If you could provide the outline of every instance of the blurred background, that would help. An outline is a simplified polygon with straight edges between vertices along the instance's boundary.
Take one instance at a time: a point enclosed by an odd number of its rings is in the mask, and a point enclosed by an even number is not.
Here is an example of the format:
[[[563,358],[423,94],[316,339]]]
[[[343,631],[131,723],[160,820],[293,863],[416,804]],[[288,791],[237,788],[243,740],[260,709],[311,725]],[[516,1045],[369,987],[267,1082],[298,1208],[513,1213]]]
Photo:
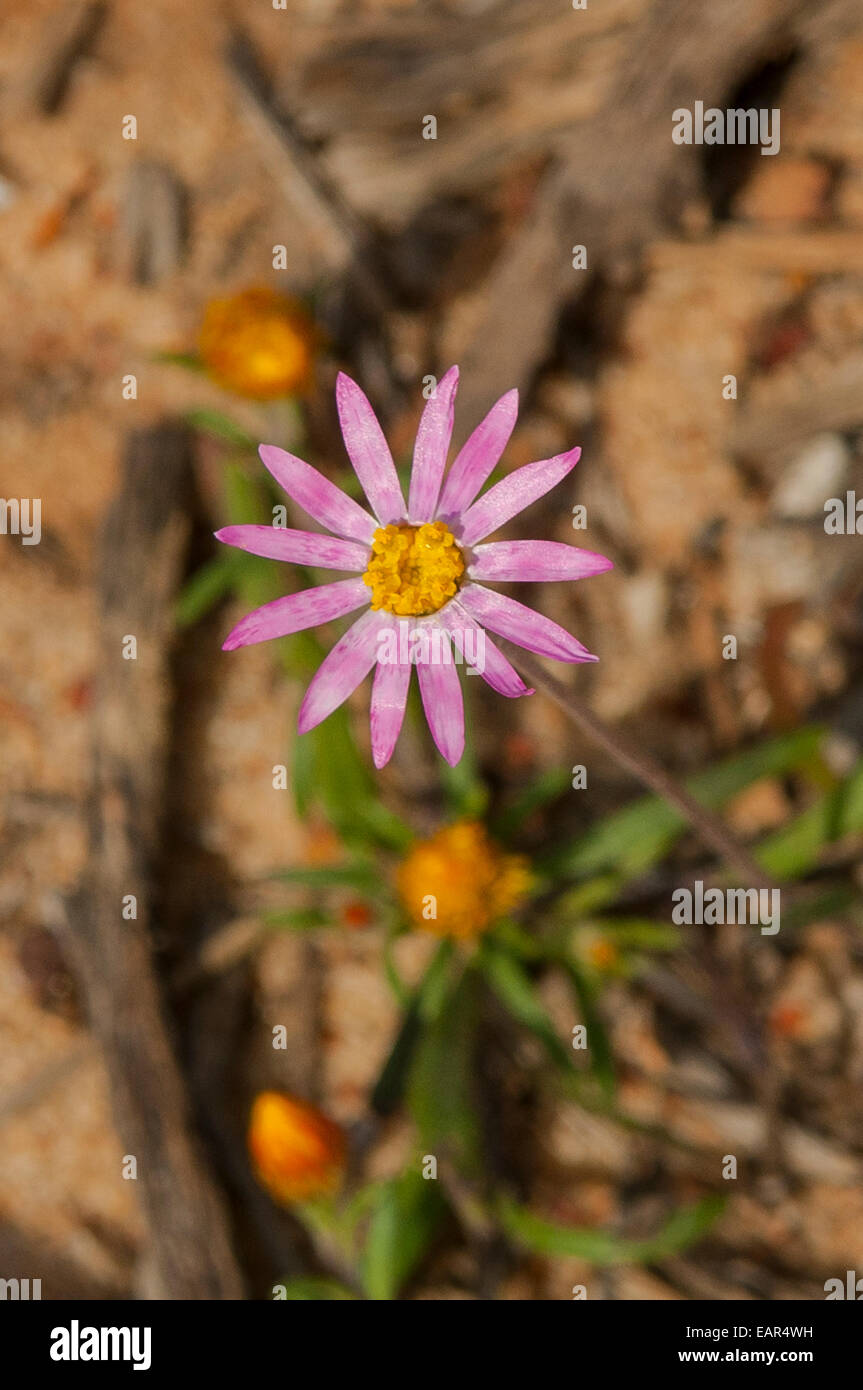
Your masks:
[[[532,1299],[589,1298],[824,1298],[824,1281],[863,1267],[863,960],[860,931],[863,555],[858,536],[825,530],[825,503],[863,486],[863,15],[855,0],[588,1],[430,0],[237,0],[231,4],[6,0],[0,42],[1,496],[42,500],[40,544],[3,535],[0,942],[0,1277],[42,1278],[44,1298],[270,1297],[278,1279],[341,1276],[343,1260],[257,1174],[244,1137],[254,1096],[283,1090],[316,1106],[349,1134],[359,1186],[401,1174],[416,1150],[416,1121],[400,1103],[369,1105],[406,1007],[381,958],[411,987],[429,960],[429,938],[395,931],[367,875],[336,872],[347,853],[389,883],[402,850],[395,823],[423,838],[455,818],[483,819],[539,864],[550,892],[582,885],[562,913],[582,995],[530,966],[531,985],[559,1039],[595,1010],[607,1103],[551,1086],[538,1038],[489,1006],[478,1023],[477,1107],[490,1138],[480,1175],[447,1174],[447,1213],[387,1297]],[[497,397],[517,385],[522,413],[501,470],[582,445],[577,472],[508,532],[580,543],[614,558],[615,572],[580,586],[532,586],[529,598],[601,657],[566,674],[592,707],[701,790],[780,881],[796,881],[779,934],[669,932],[671,889],[710,871],[710,853],[673,825],[645,850],[657,807],[614,821],[642,793],[541,695],[514,703],[471,690],[473,761],[456,786],[413,724],[384,775],[368,773],[367,682],[351,701],[346,746],[319,742],[317,769],[296,770],[294,729],[309,653],[275,659],[271,644],[223,654],[220,641],[272,577],[221,565],[211,531],[270,509],[253,446],[280,442],[347,483],[332,391],[340,367],[358,379],[379,411],[398,462],[409,461],[425,380],[461,364],[454,442],[459,445]],[[498,1181],[547,1221],[637,1243],[704,1199],[725,1198],[723,1210],[666,1249],[600,1248],[490,1224],[472,1197]],[[781,110],[781,151],[672,143],[672,111],[695,104]],[[263,333],[284,368],[250,360]],[[354,843],[356,801],[376,830]],[[138,638],[133,689],[121,641]],[[327,876],[273,880],[274,872],[328,869]],[[588,767],[587,789],[570,789],[573,766]]]

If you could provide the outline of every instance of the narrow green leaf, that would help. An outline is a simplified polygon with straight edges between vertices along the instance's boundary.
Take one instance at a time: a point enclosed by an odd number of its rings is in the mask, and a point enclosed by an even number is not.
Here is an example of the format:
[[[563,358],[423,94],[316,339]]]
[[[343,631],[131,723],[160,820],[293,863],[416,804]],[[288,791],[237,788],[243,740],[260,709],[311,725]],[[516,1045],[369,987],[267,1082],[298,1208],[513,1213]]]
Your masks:
[[[206,370],[202,361],[195,353],[160,351],[153,355],[153,360],[162,364],[179,366],[188,370],[201,374]]]
[[[308,930],[317,929],[333,925],[332,917],[323,910],[318,908],[302,908],[293,910],[279,910],[263,913],[263,919],[266,925],[273,928],[284,928],[296,930]]]
[[[285,1301],[355,1301],[358,1297],[350,1289],[334,1280],[314,1277],[297,1277],[289,1280],[283,1286],[285,1290]]]
[[[297,736],[293,744],[291,775],[293,795],[296,812],[301,820],[308,817],[315,800],[315,745],[312,739]]]
[[[257,447],[256,442],[245,430],[228,416],[221,412],[210,408],[193,408],[184,413],[184,418],[191,427],[203,433],[209,434],[237,448],[254,453]]]
[[[315,800],[322,804],[328,818],[346,844],[362,846],[377,845],[399,852],[404,851],[413,839],[412,831],[400,818],[381,804],[367,764],[358,751],[350,727],[347,711],[343,706],[315,729],[301,737],[313,740]]]
[[[477,979],[471,970],[466,970],[449,993],[437,1017],[427,1022],[418,1041],[407,1084],[408,1102],[426,1152],[447,1155],[468,1176],[481,1171],[481,1137],[475,1093],[475,1073],[478,1015]]]
[[[801,928],[817,921],[846,912],[854,905],[860,910],[861,902],[859,890],[848,880],[825,885],[820,891],[817,887],[803,896],[795,896],[782,911],[782,932]]]
[[[480,965],[485,977],[501,1001],[512,1015],[541,1041],[552,1060],[565,1071],[572,1072],[573,1068],[569,1049],[565,1046],[546,1011],[537,996],[534,982],[519,962],[507,951],[498,949],[488,940],[480,951]]]
[[[776,832],[758,846],[754,856],[768,872],[780,879],[800,878],[816,865],[823,849],[847,835],[863,831],[863,760],[837,788],[825,795],[790,823]]]
[[[566,958],[562,963],[580,1011],[587,1033],[587,1059],[590,1069],[595,1076],[606,1099],[613,1100],[616,1089],[616,1079],[612,1045],[597,1003],[595,986],[589,981],[575,962]]]
[[[438,947],[421,980],[415,989],[405,1010],[387,1059],[372,1092],[370,1103],[371,1109],[379,1115],[386,1116],[393,1113],[401,1103],[414,1056],[425,1022],[435,1017],[442,1005],[452,951],[451,943],[444,941]]]
[[[463,683],[465,712],[465,751],[459,763],[452,767],[444,761],[440,764],[441,784],[453,815],[460,818],[479,819],[484,815],[490,795],[479,773],[475,757],[471,732],[472,719],[470,689],[473,680],[466,677]]]
[[[681,932],[675,927],[646,918],[591,918],[591,925],[597,928],[611,940],[616,947],[624,950],[669,951],[679,948],[683,940]]]
[[[623,875],[617,874],[607,874],[588,879],[568,889],[555,899],[554,906],[555,917],[568,921],[578,921],[613,903],[618,896],[625,882]]]
[[[687,1248],[704,1235],[719,1217],[725,1205],[723,1197],[710,1196],[691,1207],[676,1212],[655,1236],[642,1240],[626,1240],[589,1228],[564,1227],[537,1216],[506,1198],[498,1204],[498,1213],[503,1227],[512,1238],[527,1249],[549,1256],[573,1256],[583,1258],[599,1265],[650,1263],[666,1258]]]
[[[382,962],[384,974],[398,1004],[403,1009],[408,1008],[414,992],[405,984],[395,958],[395,944],[404,931],[398,908],[394,906],[385,934],[382,949]]]
[[[492,823],[492,829],[496,836],[505,841],[515,834],[536,811],[556,800],[571,788],[571,774],[568,768],[552,768],[541,773],[529,786],[524,789],[513,803],[496,815]]]
[[[236,580],[236,566],[233,554],[220,554],[203,564],[187,581],[181,590],[176,602],[175,615],[177,625],[181,628],[189,627],[200,620],[225,597],[233,590]]]
[[[662,857],[685,829],[685,822],[676,810],[657,797],[641,798],[602,821],[573,844],[555,849],[540,862],[547,873],[579,877],[615,869],[629,875],[640,873]],[[687,780],[688,789],[709,809],[718,809],[753,782],[765,777],[784,774],[804,764],[815,756],[824,731],[817,727],[808,727],[759,746],[725,761]]]
[[[368,1298],[380,1301],[395,1299],[428,1250],[446,1213],[446,1206],[437,1182],[423,1179],[419,1173],[408,1172],[385,1183],[378,1194],[372,1213],[361,1264],[361,1280]]]
[[[301,866],[280,870],[271,875],[273,879],[314,889],[324,889],[332,887],[352,887],[362,892],[379,894],[381,885],[380,873],[369,862],[352,863],[307,867]]]

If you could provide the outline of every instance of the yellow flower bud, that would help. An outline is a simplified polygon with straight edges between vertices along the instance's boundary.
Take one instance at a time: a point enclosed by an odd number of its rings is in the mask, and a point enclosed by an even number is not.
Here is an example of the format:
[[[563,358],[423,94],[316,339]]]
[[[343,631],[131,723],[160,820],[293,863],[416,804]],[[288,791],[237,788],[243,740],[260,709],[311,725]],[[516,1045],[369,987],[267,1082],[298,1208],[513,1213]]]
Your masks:
[[[306,390],[311,382],[317,334],[310,317],[298,302],[267,288],[251,288],[228,297],[211,301],[206,308],[199,336],[199,354],[208,372],[220,385],[239,395],[260,400],[276,399]]]
[[[398,893],[407,914],[416,926],[440,936],[468,939],[476,938],[524,900],[532,884],[528,862],[523,856],[505,853],[492,841],[481,823],[464,821],[444,828],[429,839],[416,844],[407,855],[399,868],[397,880]]]

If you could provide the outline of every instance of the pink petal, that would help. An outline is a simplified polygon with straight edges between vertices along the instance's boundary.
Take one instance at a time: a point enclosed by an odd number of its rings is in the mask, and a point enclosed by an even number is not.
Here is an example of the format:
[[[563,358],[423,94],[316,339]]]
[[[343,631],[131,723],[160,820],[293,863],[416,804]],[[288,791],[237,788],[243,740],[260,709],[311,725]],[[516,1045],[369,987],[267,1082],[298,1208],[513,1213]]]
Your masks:
[[[471,545],[485,538],[555,486],[577,464],[581,451],[579,447],[566,453],[526,465],[516,470],[491,488],[470,507],[462,519],[460,542],[465,545]]]
[[[613,568],[613,562],[605,556],[563,543],[534,540],[517,540],[480,545],[474,551],[474,557],[467,573],[476,580],[504,582],[525,581],[574,580],[602,573]]]
[[[369,502],[379,521],[384,525],[403,520],[406,514],[404,501],[396,470],[389,447],[371,404],[362,390],[351,378],[340,372],[336,384],[336,402],[346,449]]]
[[[453,429],[455,395],[458,383],[458,368],[454,366],[444,376],[427,402],[420,421],[415,444],[409,494],[409,519],[415,524],[427,523],[434,517]]]
[[[370,602],[370,589],[361,580],[352,578],[305,590],[279,598],[251,612],[234,627],[223,644],[224,651],[291,634],[342,616]]]
[[[316,521],[338,535],[370,545],[375,529],[375,522],[365,510],[316,469],[302,460],[275,446],[261,445],[259,451],[261,459],[272,475],[289,496]]]
[[[465,649],[463,633],[467,628],[482,634],[482,646],[473,649],[483,653],[484,660],[476,665],[479,673],[491,687],[501,695],[511,698],[533,694],[533,690],[529,689],[513,666],[480,625],[457,601],[453,600],[437,614],[437,619],[448,632],[460,636],[462,653]]]
[[[471,504],[501,458],[514,428],[518,410],[518,391],[514,389],[500,398],[470,436],[456,457],[447,476],[438,506],[438,515],[445,519],[457,517]]]
[[[418,663],[417,668],[421,697],[427,720],[436,746],[443,757],[451,766],[455,766],[463,755],[465,741],[463,697],[457,667],[452,662]]]
[[[339,640],[323,660],[305,693],[298,715],[298,729],[301,734],[308,732],[322,722],[349,697],[373,667],[376,661],[380,634],[383,626],[380,613],[370,609],[357,620]]]
[[[472,583],[460,589],[458,601],[469,613],[490,630],[535,653],[568,662],[590,662],[598,660],[585,647],[555,622],[511,598]]]
[[[371,698],[370,720],[372,755],[376,768],[382,768],[390,761],[403,723],[410,681],[411,662],[379,662],[376,669]]]
[[[321,534],[266,525],[247,524],[226,527],[216,532],[215,537],[221,542],[253,554],[278,560],[319,567],[361,572],[366,568],[369,558],[369,548],[358,543]]]

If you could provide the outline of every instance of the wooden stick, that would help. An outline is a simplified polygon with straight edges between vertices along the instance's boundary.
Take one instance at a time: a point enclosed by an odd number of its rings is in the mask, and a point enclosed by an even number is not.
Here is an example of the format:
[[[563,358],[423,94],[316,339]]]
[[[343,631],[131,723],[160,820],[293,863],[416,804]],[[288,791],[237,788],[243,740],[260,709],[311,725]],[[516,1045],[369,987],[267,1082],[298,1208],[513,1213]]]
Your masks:
[[[674,146],[671,137],[671,111],[698,98],[709,104],[722,100],[733,80],[765,54],[798,9],[797,0],[777,0],[770,6],[753,6],[749,0],[717,0],[708,8],[699,0],[676,0],[675,4],[651,4],[634,30],[631,46],[619,80],[598,116],[577,126],[557,143],[559,157],[546,175],[524,225],[506,246],[487,281],[487,307],[468,346],[459,354],[464,376],[459,406],[466,419],[480,418],[500,392],[500,386],[525,388],[547,352],[563,299],[580,297],[595,269],[612,270],[631,264],[698,190],[698,147]],[[577,244],[587,247],[587,270],[572,269],[570,248]]]
[[[95,706],[95,780],[91,800],[91,848],[86,878],[70,912],[70,940],[87,995],[91,1023],[108,1068],[118,1131],[125,1152],[137,1159],[137,1180],[149,1226],[148,1251],[152,1258],[159,1297],[184,1300],[241,1299],[244,1285],[231,1246],[223,1203],[208,1172],[195,1134],[187,1094],[171,1041],[153,959],[151,890],[164,796],[170,680],[168,664],[174,598],[181,575],[188,530],[189,443],[185,432],[169,424],[132,435],[124,462],[120,493],[104,528],[98,589],[101,609],[98,688]]]

